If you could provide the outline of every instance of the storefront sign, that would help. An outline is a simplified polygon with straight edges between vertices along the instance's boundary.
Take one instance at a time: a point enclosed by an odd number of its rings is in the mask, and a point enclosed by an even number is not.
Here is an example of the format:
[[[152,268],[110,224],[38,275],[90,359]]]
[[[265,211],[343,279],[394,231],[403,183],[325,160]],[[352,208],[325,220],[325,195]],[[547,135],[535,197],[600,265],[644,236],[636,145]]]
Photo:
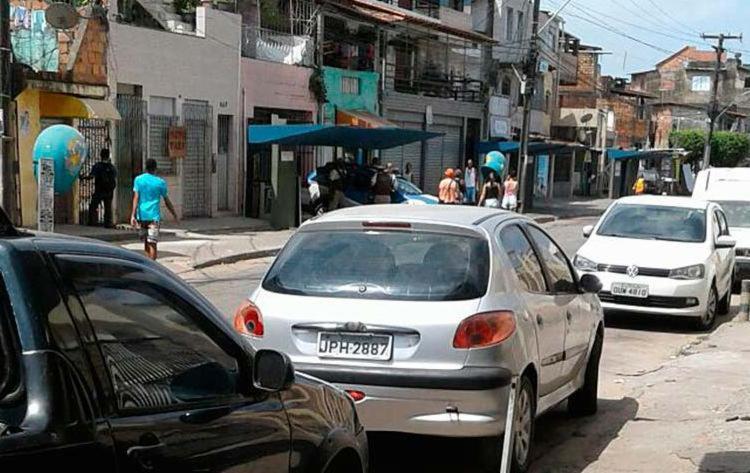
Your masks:
[[[493,115],[490,118],[490,136],[493,138],[506,138],[510,137],[510,122],[508,118]]]
[[[508,97],[500,96],[491,96],[489,103],[489,110],[491,115],[496,115],[506,117],[510,115],[510,101]]]
[[[37,215],[38,225],[38,230],[44,232],[54,232],[54,226],[54,160],[49,158],[41,158],[38,162],[38,211]]]
[[[171,126],[168,131],[168,156],[174,159],[186,157],[186,131],[185,127],[177,126]]]

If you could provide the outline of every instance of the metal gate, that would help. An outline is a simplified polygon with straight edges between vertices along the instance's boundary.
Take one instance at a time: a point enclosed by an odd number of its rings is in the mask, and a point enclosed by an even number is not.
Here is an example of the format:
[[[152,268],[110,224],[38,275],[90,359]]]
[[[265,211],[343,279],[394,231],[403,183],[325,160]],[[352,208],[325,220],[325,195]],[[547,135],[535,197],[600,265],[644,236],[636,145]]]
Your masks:
[[[106,120],[98,119],[81,119],[78,124],[78,128],[80,132],[84,137],[88,146],[88,155],[84,160],[81,168],[80,175],[85,176],[89,175],[94,164],[98,162],[101,150],[108,147],[110,143],[109,128]],[[79,180],[78,205],[78,222],[81,224],[87,224],[91,225],[103,223],[104,219],[103,204],[100,205],[98,211],[98,220],[94,222],[88,222],[88,216],[89,204],[94,191],[94,179],[87,180]]]
[[[427,149],[425,161],[425,172],[424,183],[425,191],[429,193],[436,193],[440,181],[443,177],[446,167],[455,168],[460,165],[461,159],[461,142],[462,128],[448,125],[434,125],[429,127],[429,131],[444,133],[444,135],[439,137],[433,138],[427,141]]]
[[[146,137],[146,103],[140,96],[117,94],[117,109],[121,116],[121,120],[116,123],[116,151],[113,156],[115,165],[117,169],[117,186],[115,194],[117,214],[116,218],[118,222],[127,222],[131,211],[133,182],[136,176],[143,172],[143,166]]]
[[[218,194],[218,210],[228,210],[230,199],[230,188],[229,150],[231,123],[232,117],[228,115],[218,115],[218,122],[217,162]]]
[[[182,108],[183,116],[183,123],[186,128],[186,147],[187,153],[183,166],[183,216],[188,217],[197,217],[208,216],[211,201],[209,181],[212,146],[212,121],[213,113],[212,108],[207,102],[199,101],[185,101]]]

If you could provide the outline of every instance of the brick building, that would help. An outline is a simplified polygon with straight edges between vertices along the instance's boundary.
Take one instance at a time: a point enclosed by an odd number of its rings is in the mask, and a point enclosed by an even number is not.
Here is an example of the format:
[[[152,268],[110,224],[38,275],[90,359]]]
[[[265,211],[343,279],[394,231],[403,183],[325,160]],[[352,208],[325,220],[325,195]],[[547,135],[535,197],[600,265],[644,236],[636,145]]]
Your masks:
[[[33,171],[32,152],[37,137],[46,127],[56,124],[67,124],[78,128],[89,143],[90,155],[97,155],[102,147],[109,146],[110,125],[120,117],[109,99],[107,56],[109,41],[107,13],[104,7],[96,5],[79,8],[80,18],[76,26],[67,30],[58,30],[46,23],[45,14],[49,3],[42,1],[11,3],[11,40],[14,58],[13,71],[13,106],[9,134],[13,135],[15,156],[9,157],[17,161],[15,208],[7,209],[17,222],[27,226],[35,225],[37,217],[37,186]],[[55,220],[59,223],[83,223],[92,186],[76,183],[70,192],[55,197]],[[92,161],[84,157],[84,174]]]
[[[707,111],[710,105],[716,62],[716,53],[712,51],[702,51],[691,46],[687,46],[656,64],[653,70],[632,74],[632,88],[653,95],[654,99],[650,101],[655,124],[652,135],[653,147],[669,147],[669,134],[674,130],[685,129],[707,129]],[[750,90],[750,69],[742,63],[741,56],[729,57],[725,54],[721,58],[720,80],[718,86],[719,109],[728,109],[717,122],[717,130],[739,130],[748,131],[747,116],[750,111],[750,101],[740,96]]]

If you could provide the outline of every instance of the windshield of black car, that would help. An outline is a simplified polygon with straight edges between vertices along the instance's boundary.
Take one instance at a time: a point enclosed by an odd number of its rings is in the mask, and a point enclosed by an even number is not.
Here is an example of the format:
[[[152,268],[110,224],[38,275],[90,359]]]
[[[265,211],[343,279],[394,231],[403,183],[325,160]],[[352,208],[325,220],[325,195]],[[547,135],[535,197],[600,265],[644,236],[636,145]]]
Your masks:
[[[607,215],[597,231],[598,235],[624,238],[660,240],[682,242],[704,242],[706,237],[706,211],[702,209],[687,208],[653,205],[627,204],[617,204]]]
[[[719,201],[718,203],[720,204],[727,218],[729,227],[742,228],[750,228],[750,201]]]
[[[477,237],[430,232],[341,230],[337,231],[315,231],[301,232],[294,236],[273,265],[262,284],[264,289],[274,292],[310,296],[370,299],[430,301],[466,300],[478,298],[486,293],[489,276],[489,248],[487,240]]]

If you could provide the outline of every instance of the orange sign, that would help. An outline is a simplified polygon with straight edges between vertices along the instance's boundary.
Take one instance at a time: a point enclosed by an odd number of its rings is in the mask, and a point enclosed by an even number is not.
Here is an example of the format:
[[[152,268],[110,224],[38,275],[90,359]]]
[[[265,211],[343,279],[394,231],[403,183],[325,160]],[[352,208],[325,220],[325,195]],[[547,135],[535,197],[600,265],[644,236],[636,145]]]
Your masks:
[[[185,158],[186,154],[186,131],[185,127],[177,126],[171,126],[168,131],[168,156],[174,159]]]

